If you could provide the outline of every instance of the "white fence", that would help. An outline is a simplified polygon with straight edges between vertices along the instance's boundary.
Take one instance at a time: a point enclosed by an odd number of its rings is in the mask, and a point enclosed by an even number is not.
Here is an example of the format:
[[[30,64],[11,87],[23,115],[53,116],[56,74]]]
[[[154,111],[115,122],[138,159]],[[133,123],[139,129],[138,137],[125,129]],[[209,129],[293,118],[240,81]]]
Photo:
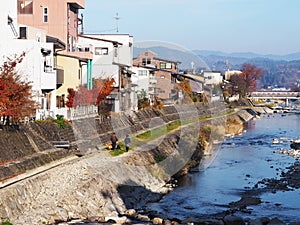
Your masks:
[[[75,120],[85,118],[94,117],[98,115],[98,110],[97,106],[79,106],[81,107],[73,108],[58,108],[54,110],[56,111],[46,112],[42,112],[44,113],[39,112],[40,115],[36,118],[39,119],[45,119],[48,117],[56,118],[56,115],[63,115],[65,119],[70,120]]]

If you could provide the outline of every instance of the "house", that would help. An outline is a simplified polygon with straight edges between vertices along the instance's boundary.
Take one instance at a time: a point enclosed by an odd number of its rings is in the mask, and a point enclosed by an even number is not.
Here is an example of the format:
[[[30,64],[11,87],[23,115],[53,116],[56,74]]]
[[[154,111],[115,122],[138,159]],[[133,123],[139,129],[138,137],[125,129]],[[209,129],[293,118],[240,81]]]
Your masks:
[[[241,71],[237,70],[229,70],[225,71],[225,80],[228,81],[229,81],[232,75],[238,75],[242,73]]]
[[[37,28],[27,27],[27,32],[26,32],[28,39],[24,39],[20,38],[18,19],[17,2],[16,0],[7,2],[6,7],[2,7],[0,11],[0,22],[2,23],[1,28],[0,37],[2,41],[0,44],[1,64],[9,58],[13,58],[20,55],[24,52],[25,56],[22,62],[16,66],[19,74],[24,81],[31,82],[33,98],[40,106],[36,113],[35,118],[40,119],[49,116],[55,109],[56,72],[54,68],[53,49],[54,47],[52,43],[46,43],[46,32]]]
[[[156,80],[151,69],[149,69],[141,67],[134,66],[133,65],[132,70],[134,73],[131,78],[132,81],[133,91],[137,96],[140,95],[145,94],[145,97],[149,99],[152,106],[153,102],[154,94],[154,89],[156,82]],[[135,102],[135,107],[132,109],[134,110],[138,109],[137,108],[137,100],[133,102]]]
[[[37,30],[43,30],[46,34],[46,43],[52,43],[53,47],[51,54],[53,54],[53,67],[52,67],[56,74],[56,83],[55,87],[56,91],[54,98],[55,98],[55,105],[57,109],[54,110],[53,115],[57,112],[66,116],[67,109],[65,107],[66,98],[68,94],[68,88],[72,88],[76,90],[79,86],[84,83],[82,76],[84,70],[91,71],[90,66],[91,68],[92,55],[90,51],[82,51],[77,47],[79,31],[79,26],[83,24],[79,16],[79,10],[84,8],[85,4],[85,0],[33,0],[17,0],[18,17],[19,27],[20,39],[25,40],[29,40],[33,37],[30,32],[33,28]],[[35,35],[36,41],[41,41],[43,34],[40,32]]]
[[[144,67],[152,70],[155,80],[155,84],[153,87],[153,96],[158,99],[164,104],[173,104],[178,96],[178,92],[175,87],[176,78],[171,74],[178,73],[178,64],[181,62],[165,59],[159,58],[157,54],[149,50],[145,50],[145,51],[139,54],[138,57],[134,58],[133,62],[134,66],[140,67]]]
[[[202,71],[202,75],[204,78],[204,84],[207,85],[220,85],[218,84],[222,83],[223,79],[222,75],[220,71]]]
[[[134,104],[133,100],[134,96],[132,96],[131,77],[133,73],[131,69],[132,65],[133,51],[133,37],[128,34],[83,34],[79,36],[78,48],[88,48],[93,55],[92,68],[93,77],[89,77],[86,73],[82,75],[88,80],[93,79],[101,79],[112,78],[115,80],[114,89],[107,99],[107,104],[111,105],[110,111],[118,112],[123,111],[127,111],[133,109]]]

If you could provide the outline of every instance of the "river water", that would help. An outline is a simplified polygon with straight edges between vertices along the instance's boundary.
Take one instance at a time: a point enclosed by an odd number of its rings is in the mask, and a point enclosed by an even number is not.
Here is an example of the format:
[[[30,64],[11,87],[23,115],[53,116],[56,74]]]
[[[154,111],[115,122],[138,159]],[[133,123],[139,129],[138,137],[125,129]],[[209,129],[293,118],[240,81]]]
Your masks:
[[[242,192],[253,187],[259,181],[265,178],[275,178],[279,179],[282,171],[287,171],[287,167],[292,165],[297,160],[289,156],[278,153],[280,148],[289,149],[290,142],[284,141],[279,144],[272,144],[272,138],[281,138],[294,139],[300,135],[300,114],[275,114],[273,115],[265,116],[260,119],[250,121],[245,132],[240,136],[226,139],[220,146],[215,148],[213,155],[204,157],[203,163],[199,172],[187,175],[181,185],[172,192],[165,196],[160,202],[149,204],[149,210],[157,211],[162,217],[171,218],[185,219],[193,217],[200,217],[228,210],[228,203],[240,200]],[[271,218],[276,217],[286,222],[300,222],[300,189],[290,191],[278,191],[275,193],[265,193],[258,196],[263,202],[259,205],[246,207],[252,213],[242,213],[236,214],[245,218],[254,218],[264,216]]]

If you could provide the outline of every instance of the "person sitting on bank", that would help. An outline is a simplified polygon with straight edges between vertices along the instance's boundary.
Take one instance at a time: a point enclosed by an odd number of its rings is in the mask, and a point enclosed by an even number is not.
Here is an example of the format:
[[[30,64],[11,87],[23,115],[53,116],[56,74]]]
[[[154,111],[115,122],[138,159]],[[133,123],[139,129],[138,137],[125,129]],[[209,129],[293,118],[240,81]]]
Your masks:
[[[126,148],[126,152],[128,152],[130,145],[130,138],[128,134],[127,133],[125,140],[124,140]]]
[[[112,149],[113,150],[117,149],[116,148],[117,143],[118,139],[115,133],[113,133],[111,137]]]

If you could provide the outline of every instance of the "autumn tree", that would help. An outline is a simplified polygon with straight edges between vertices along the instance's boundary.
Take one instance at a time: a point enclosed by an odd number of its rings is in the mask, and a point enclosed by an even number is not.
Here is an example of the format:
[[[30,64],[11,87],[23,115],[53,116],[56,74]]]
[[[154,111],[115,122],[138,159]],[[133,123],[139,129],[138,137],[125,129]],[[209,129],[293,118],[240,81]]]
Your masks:
[[[75,109],[76,105],[74,104],[76,91],[72,88],[69,88],[67,89],[68,93],[67,98],[66,105],[68,108],[72,108],[74,107]]]
[[[145,90],[143,88],[140,93],[137,95],[138,101],[138,109],[140,109],[149,108],[150,106],[150,101],[148,97],[147,99],[147,94]]]
[[[241,75],[242,75],[247,84],[248,88],[247,93],[251,92],[256,91],[256,82],[263,74],[263,72],[261,68],[257,67],[254,65],[248,63],[244,63],[241,70],[242,71]]]
[[[179,88],[183,91],[183,93],[184,99],[189,103],[197,101],[197,97],[196,99],[194,95],[193,95],[191,87],[190,82],[189,80],[185,80],[178,83]]]
[[[248,91],[248,88],[247,83],[243,76],[240,74],[235,74],[230,77],[230,81],[232,85],[230,90],[232,95],[239,94],[241,96],[245,96]]]
[[[247,63],[243,64],[241,71],[243,72],[240,74],[236,74],[232,76],[231,75],[230,81],[233,85],[234,91],[236,91],[243,96],[244,96],[251,92],[256,91],[256,82],[263,74],[263,72],[261,68],[257,67],[254,65]]]
[[[26,117],[30,117],[34,115],[37,106],[36,102],[32,98],[32,88],[31,83],[26,81],[22,80],[21,75],[17,73],[16,68],[17,64],[21,63],[25,55],[25,52],[19,56],[12,59],[8,59],[0,68],[0,117],[4,118],[5,122],[17,122],[22,119]]]
[[[98,105],[103,102],[106,98],[112,91],[114,87],[112,86],[115,82],[113,78],[109,78],[107,79],[96,79],[93,83],[93,88],[90,90],[85,87],[85,86],[81,85],[75,90],[72,88],[68,88],[68,92],[66,106],[69,108],[75,108],[78,106],[85,106]]]
[[[113,86],[115,82],[114,78],[109,78],[105,80],[103,86],[101,87],[99,92],[98,95],[96,102],[97,105],[107,98],[108,94],[109,96],[112,91],[113,91],[114,87],[115,86]]]

